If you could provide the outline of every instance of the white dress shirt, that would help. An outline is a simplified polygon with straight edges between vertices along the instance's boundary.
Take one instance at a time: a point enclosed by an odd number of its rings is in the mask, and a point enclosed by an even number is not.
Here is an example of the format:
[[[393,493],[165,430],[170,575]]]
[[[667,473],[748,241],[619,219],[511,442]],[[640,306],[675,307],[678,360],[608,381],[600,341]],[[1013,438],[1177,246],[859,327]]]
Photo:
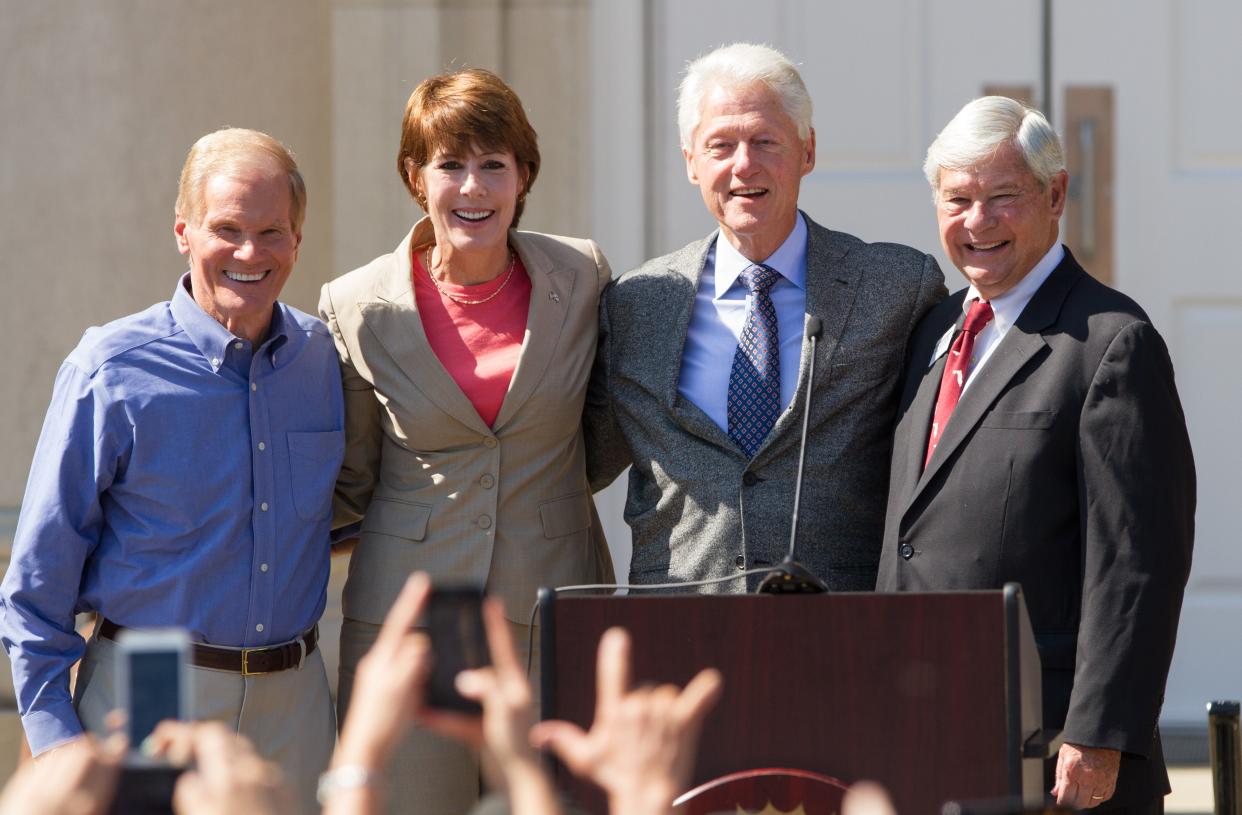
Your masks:
[[[1057,241],[1023,279],[1009,291],[989,301],[993,311],[993,319],[977,334],[963,395],[975,378],[975,374],[983,368],[1009,329],[1016,321],[1035,293],[1064,258],[1065,251],[1063,245]],[[941,338],[936,346],[928,367],[947,351],[953,340],[956,326],[952,326]],[[973,284],[968,290],[962,304],[963,312],[968,311],[971,300],[983,298]]]
[[[728,386],[734,358],[750,304],[751,294],[737,278],[752,262],[739,253],[721,233],[708,253],[700,280],[683,350],[678,390],[681,396],[697,405],[724,431],[728,432],[727,405]],[[793,230],[779,248],[762,263],[780,273],[781,277],[769,291],[777,314],[780,364],[780,394],[782,409],[789,406],[796,390],[804,328],[806,305],[806,257],[808,228],[800,212]]]

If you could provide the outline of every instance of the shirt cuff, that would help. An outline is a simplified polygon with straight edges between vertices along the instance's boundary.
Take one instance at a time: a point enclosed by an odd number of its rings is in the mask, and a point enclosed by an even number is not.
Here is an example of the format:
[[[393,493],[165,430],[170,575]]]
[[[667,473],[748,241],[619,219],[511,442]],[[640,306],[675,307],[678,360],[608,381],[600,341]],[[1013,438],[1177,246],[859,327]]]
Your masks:
[[[72,703],[64,702],[52,706],[47,709],[31,711],[22,716],[22,724],[33,755],[37,756],[82,735],[84,731]]]

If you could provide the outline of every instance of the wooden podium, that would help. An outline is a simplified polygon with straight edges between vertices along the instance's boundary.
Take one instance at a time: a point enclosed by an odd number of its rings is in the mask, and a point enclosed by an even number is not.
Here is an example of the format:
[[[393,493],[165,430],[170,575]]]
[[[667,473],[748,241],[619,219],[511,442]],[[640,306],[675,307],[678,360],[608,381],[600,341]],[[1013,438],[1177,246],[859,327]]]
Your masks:
[[[733,772],[764,767],[787,767],[824,773],[849,783],[868,778],[887,786],[899,813],[937,813],[945,801],[1020,796],[1032,805],[1043,801],[1040,665],[1020,588],[1013,583],[1001,591],[908,594],[579,596],[540,593],[543,718],[565,719],[589,728],[594,712],[596,647],[600,636],[610,626],[623,626],[631,632],[634,681],[686,683],[702,667],[714,666],[724,674],[723,696],[705,722],[692,786]],[[590,812],[604,812],[603,796],[557,766],[557,782]]]

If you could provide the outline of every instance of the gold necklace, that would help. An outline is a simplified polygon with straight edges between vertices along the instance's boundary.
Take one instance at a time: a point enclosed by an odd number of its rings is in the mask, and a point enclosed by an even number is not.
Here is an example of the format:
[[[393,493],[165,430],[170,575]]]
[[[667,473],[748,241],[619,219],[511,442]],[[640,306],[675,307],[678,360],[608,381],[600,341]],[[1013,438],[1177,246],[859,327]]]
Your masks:
[[[479,299],[467,299],[456,296],[448,291],[441,285],[431,267],[431,245],[424,250],[424,266],[433,285],[440,294],[456,303],[463,305],[476,305],[485,303],[493,299],[503,291],[510,281],[516,267],[516,256],[511,247],[508,251],[509,260],[504,280],[496,290],[487,296]]]

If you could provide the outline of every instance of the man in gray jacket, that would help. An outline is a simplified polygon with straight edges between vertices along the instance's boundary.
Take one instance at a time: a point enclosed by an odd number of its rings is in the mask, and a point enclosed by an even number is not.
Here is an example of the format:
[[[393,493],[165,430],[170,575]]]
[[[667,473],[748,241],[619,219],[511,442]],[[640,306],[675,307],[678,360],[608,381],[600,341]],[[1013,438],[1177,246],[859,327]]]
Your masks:
[[[703,588],[722,593],[756,587],[758,576],[727,581],[748,569],[778,564],[786,554],[810,361],[807,324],[823,326],[816,353],[798,559],[834,590],[870,590],[874,584],[880,546],[899,376],[911,331],[920,318],[946,295],[942,274],[932,256],[895,244],[870,244],[817,225],[797,208],[800,180],[815,167],[811,101],[796,69],[782,54],[764,46],[733,44],[712,52],[689,65],[679,95],[679,126],[688,175],[720,226],[714,234],[619,277],[601,300],[600,339],[585,418],[589,475],[594,489],[601,489],[632,463],[625,514],[635,540],[629,580],[634,583],[726,579]]]

